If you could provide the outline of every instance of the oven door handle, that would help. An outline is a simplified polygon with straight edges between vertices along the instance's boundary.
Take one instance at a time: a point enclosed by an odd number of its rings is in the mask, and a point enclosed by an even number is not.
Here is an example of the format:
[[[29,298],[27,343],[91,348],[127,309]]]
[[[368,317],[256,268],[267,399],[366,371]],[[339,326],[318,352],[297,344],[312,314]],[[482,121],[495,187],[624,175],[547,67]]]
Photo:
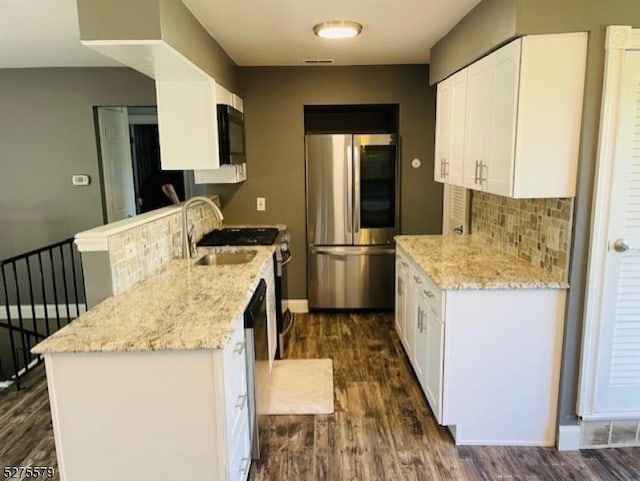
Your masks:
[[[282,267],[289,263],[292,259],[292,257],[293,257],[291,252],[287,252],[287,257],[283,259],[280,263],[281,268]]]

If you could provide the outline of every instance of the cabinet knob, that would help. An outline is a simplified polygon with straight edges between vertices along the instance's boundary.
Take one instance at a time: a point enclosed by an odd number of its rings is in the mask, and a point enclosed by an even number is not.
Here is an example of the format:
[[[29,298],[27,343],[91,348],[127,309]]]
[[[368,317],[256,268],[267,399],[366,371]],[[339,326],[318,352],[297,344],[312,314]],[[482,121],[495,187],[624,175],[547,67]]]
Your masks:
[[[625,252],[630,249],[630,245],[627,243],[625,239],[619,238],[613,244],[613,248],[616,252],[620,253]]]
[[[417,276],[413,276],[416,283],[418,284],[422,284],[422,279],[421,279]]]

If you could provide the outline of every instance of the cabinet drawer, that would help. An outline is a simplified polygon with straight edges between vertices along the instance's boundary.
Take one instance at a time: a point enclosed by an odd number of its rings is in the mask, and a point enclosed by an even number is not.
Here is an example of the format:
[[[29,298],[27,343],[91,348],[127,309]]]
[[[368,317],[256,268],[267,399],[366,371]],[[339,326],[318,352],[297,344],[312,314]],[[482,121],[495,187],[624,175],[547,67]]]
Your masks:
[[[226,372],[228,366],[233,366],[239,362],[245,363],[244,359],[246,358],[246,344],[244,330],[244,322],[241,317],[237,322],[234,332],[223,353],[223,360]]]
[[[231,450],[231,456],[229,464],[229,479],[233,481],[242,481],[246,480],[249,472],[251,461],[251,449],[248,416],[239,427],[235,437],[231,441],[231,445],[234,446]]]
[[[426,303],[438,317],[442,317],[442,292],[435,284],[430,277],[413,265],[411,272],[411,281],[415,283],[416,292],[424,299]]]

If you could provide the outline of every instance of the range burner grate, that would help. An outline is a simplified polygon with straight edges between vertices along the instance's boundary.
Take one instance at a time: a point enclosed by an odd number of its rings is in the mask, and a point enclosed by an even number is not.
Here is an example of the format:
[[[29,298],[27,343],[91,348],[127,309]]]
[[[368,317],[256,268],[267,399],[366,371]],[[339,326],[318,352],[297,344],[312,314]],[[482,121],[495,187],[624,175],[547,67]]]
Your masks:
[[[215,246],[236,245],[240,246],[253,245],[273,245],[278,234],[278,228],[225,228],[215,230],[204,236],[198,244],[200,246]]]

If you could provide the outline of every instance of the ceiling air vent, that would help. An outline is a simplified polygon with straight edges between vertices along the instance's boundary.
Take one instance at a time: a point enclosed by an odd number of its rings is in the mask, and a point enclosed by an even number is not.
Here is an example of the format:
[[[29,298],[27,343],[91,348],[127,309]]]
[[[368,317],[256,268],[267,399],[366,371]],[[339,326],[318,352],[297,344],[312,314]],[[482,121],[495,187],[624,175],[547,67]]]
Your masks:
[[[331,64],[335,61],[332,59],[305,59],[303,62],[306,64],[320,65],[321,64]]]

